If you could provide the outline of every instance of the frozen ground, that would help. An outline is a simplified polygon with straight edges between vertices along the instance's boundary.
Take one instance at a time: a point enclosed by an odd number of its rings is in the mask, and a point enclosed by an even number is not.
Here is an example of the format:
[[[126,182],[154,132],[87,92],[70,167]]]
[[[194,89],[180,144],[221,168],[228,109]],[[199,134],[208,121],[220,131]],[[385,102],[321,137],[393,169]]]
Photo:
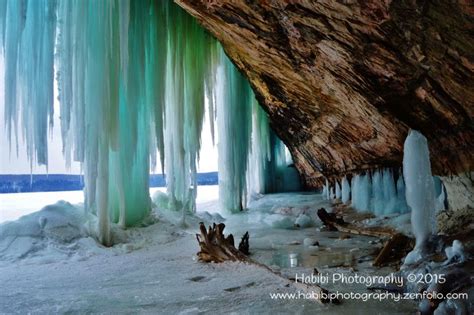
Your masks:
[[[284,292],[297,292],[296,288],[286,286],[286,281],[262,268],[242,263],[204,264],[196,261],[197,243],[194,236],[199,221],[222,221],[215,213],[218,207],[210,194],[202,193],[199,205],[200,217],[187,217],[187,228],[181,227],[179,214],[168,211],[155,211],[148,221],[148,226],[123,230],[113,227],[114,238],[118,243],[112,248],[103,248],[88,236],[88,223],[91,219],[83,216],[81,206],[73,206],[64,202],[46,208],[15,221],[0,225],[0,313],[97,313],[118,314],[126,313],[199,314],[204,313],[287,314],[405,314],[414,312],[416,305],[410,302],[378,301],[345,301],[340,305],[323,306],[308,300],[272,300],[269,293]],[[315,266],[321,272],[340,272],[348,274],[356,272],[387,274],[389,269],[375,270],[370,265],[370,254],[379,244],[373,245],[374,238],[358,237],[341,240],[336,232],[319,231],[320,225],[315,218],[315,212],[320,207],[330,206],[317,194],[296,193],[256,196],[248,212],[226,217],[226,233],[233,233],[237,242],[245,231],[249,230],[252,258],[269,266],[277,272],[290,276],[303,272],[309,274]],[[329,290],[367,292],[365,286],[345,285],[326,285]],[[307,228],[295,228],[294,224],[297,220]],[[319,246],[306,246],[312,241],[319,241]],[[13,203],[18,212],[21,204]]]

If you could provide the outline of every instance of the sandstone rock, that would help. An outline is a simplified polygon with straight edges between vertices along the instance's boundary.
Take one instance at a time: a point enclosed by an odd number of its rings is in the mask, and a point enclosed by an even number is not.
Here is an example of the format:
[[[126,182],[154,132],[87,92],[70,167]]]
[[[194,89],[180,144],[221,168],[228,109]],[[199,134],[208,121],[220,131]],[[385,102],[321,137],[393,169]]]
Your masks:
[[[448,206],[450,210],[456,210],[468,208],[474,208],[474,190],[473,186],[474,180],[474,173],[472,172],[470,173],[460,174],[457,176],[450,176],[440,177],[446,189],[448,202]]]
[[[295,164],[307,187],[321,186],[322,176],[339,177],[346,173],[382,166],[401,166],[402,145],[409,128],[420,130],[429,139],[433,172],[437,176],[473,170],[474,125],[472,121],[474,108],[474,6],[468,1],[405,1],[373,0],[335,1],[331,0],[309,1],[270,0],[266,1],[198,0],[176,0],[221,42],[226,52],[236,65],[248,78],[260,103],[268,113],[274,129],[291,151]]]

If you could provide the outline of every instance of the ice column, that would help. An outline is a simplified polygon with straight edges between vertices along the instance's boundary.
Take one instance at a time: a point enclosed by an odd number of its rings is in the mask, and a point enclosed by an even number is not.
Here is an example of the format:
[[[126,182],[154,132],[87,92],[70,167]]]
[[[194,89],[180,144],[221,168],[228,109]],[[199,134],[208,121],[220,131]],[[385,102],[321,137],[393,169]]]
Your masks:
[[[338,181],[336,179],[335,188],[335,196],[337,199],[341,199],[341,188]]]
[[[417,131],[411,130],[404,143],[403,172],[406,188],[406,200],[412,211],[411,218],[413,232],[416,238],[416,249],[424,245],[430,235],[434,233],[435,207],[435,195],[433,178],[431,172],[428,144],[426,139],[422,134]]]
[[[246,175],[248,163],[248,155],[250,148],[250,140],[252,121],[252,95],[250,87],[248,83],[245,79],[233,66],[226,56],[222,54],[223,62],[218,70],[217,81],[219,85],[216,98],[217,106],[218,140],[219,184],[219,196],[222,207],[227,210],[233,212],[240,211],[245,207],[246,185]]]
[[[343,180],[342,178],[341,191],[341,201],[346,204],[349,202],[350,198],[351,189],[348,181],[346,176],[344,176]]]

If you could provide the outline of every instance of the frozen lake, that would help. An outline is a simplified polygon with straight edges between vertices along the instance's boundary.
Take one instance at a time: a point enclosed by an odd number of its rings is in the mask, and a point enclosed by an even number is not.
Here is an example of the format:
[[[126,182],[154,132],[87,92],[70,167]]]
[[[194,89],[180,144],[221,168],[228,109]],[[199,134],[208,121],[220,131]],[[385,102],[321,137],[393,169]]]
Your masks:
[[[0,223],[7,221],[11,221],[16,220],[22,216],[40,210],[45,206],[56,203],[59,200],[63,200],[73,204],[78,204],[83,202],[83,191],[60,191],[58,192],[44,192],[22,193],[14,193],[0,194]],[[198,186],[197,203],[205,205],[210,203],[218,199],[218,185],[206,185],[204,186]],[[157,191],[167,192],[165,187],[150,188],[150,195],[153,195]],[[198,210],[200,209],[200,205],[198,205]]]

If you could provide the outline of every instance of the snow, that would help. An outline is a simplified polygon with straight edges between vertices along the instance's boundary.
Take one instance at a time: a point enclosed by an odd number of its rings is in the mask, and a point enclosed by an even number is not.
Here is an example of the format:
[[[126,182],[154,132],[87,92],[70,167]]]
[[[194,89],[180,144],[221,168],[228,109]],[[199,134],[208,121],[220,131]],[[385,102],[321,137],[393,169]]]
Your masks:
[[[458,262],[464,262],[466,259],[466,257],[463,244],[458,240],[454,240],[451,247],[447,247],[445,250],[446,255],[447,259],[447,263],[452,261],[455,260]]]
[[[64,256],[74,255],[78,253],[78,244],[71,244],[81,238],[86,238],[89,234],[86,230],[86,218],[83,210],[64,201],[60,201],[52,205],[49,205],[38,211],[22,217],[18,220],[5,223],[1,225],[0,234],[0,253],[2,253],[2,260],[15,260],[26,258],[35,258],[35,262],[43,262],[49,259],[57,260]]]
[[[117,225],[111,224],[112,235],[118,242],[108,249],[86,235],[87,230],[73,228],[82,225],[85,215],[81,208],[62,202],[22,218],[11,227],[26,224],[28,230],[36,230],[33,237],[46,232],[47,238],[37,239],[35,250],[20,258],[10,255],[6,260],[4,250],[0,254],[0,280],[2,287],[0,294],[0,309],[2,313],[63,313],[67,312],[82,313],[164,313],[172,314],[185,313],[305,313],[336,312],[340,314],[352,314],[355,307],[362,312],[371,314],[382,307],[389,312],[394,311],[407,313],[413,310],[414,304],[389,301],[370,301],[362,303],[349,300],[340,305],[325,306],[306,300],[270,300],[269,292],[296,292],[295,288],[286,286],[286,282],[279,277],[258,266],[241,263],[205,264],[196,261],[197,244],[194,235],[201,220],[209,224],[219,217],[198,210],[217,206],[217,189],[214,185],[210,194],[197,204],[198,214],[189,214],[187,218],[188,227],[183,228],[180,223],[180,214],[175,211],[155,210],[147,225],[124,229]],[[226,233],[233,233],[237,242],[244,231],[249,231],[252,258],[271,267],[276,271],[294,277],[295,273],[310,273],[315,266],[322,272],[341,272],[352,274],[348,268],[332,268],[343,262],[350,265],[354,260],[355,255],[366,255],[373,250],[368,244],[369,237],[357,236],[349,240],[337,240],[337,232],[317,232],[315,228],[295,229],[275,229],[262,223],[263,217],[276,213],[295,219],[303,212],[312,218],[319,207],[331,207],[319,194],[303,193],[260,195],[249,204],[249,211],[225,216]],[[352,285],[329,285],[329,290],[360,291],[366,288]],[[319,246],[304,246],[310,242],[306,239],[319,242]],[[359,247],[359,253],[350,253],[349,249]],[[65,220],[72,222],[73,226],[64,226]],[[361,268],[370,268],[369,263],[363,264]]]
[[[312,218],[308,215],[303,213],[298,216],[295,222],[295,224],[302,228],[305,228],[310,227],[314,225],[314,222]]]

